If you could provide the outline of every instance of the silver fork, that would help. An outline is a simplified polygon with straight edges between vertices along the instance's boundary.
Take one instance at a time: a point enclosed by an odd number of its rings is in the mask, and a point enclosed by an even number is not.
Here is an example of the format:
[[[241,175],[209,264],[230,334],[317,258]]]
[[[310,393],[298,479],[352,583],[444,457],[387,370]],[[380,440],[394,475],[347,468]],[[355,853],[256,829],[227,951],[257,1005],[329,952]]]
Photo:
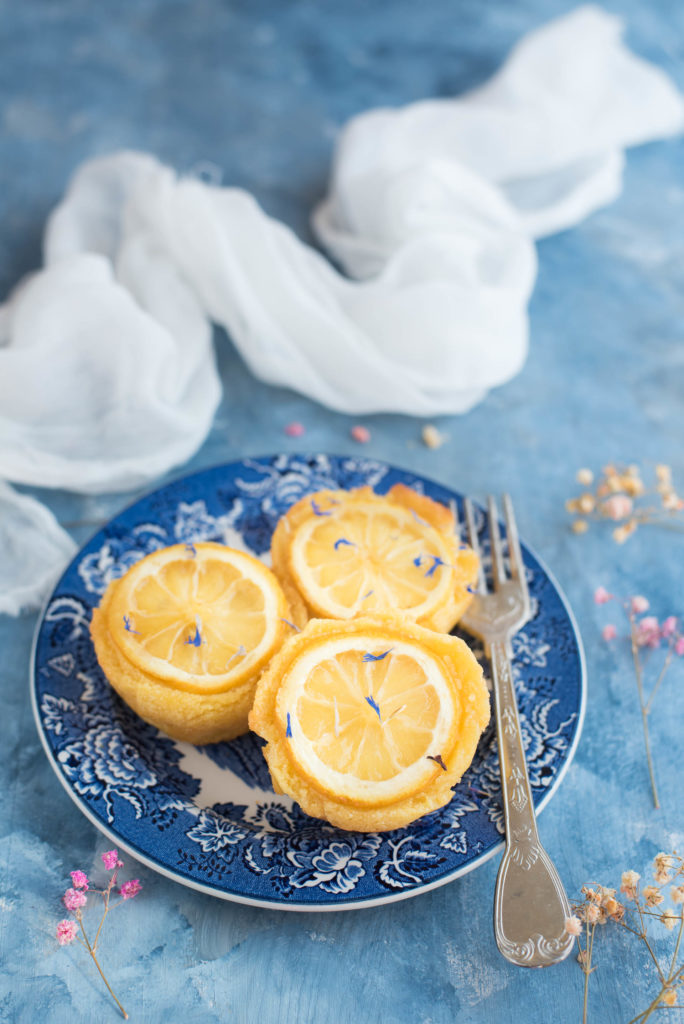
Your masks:
[[[555,868],[539,839],[526,764],[510,661],[512,636],[530,619],[531,607],[512,503],[508,495],[503,496],[510,570],[510,578],[506,574],[495,499],[490,495],[487,502],[494,592],[488,592],[485,575],[481,567],[477,593],[460,623],[463,628],[481,640],[491,661],[506,833],[506,846],[497,877],[494,907],[494,929],[497,945],[503,956],[514,964],[530,967],[548,966],[565,958],[573,948],[574,938],[565,931],[565,920],[572,914],[563,886]],[[479,544],[472,501],[466,497],[464,507],[470,546],[480,555]]]

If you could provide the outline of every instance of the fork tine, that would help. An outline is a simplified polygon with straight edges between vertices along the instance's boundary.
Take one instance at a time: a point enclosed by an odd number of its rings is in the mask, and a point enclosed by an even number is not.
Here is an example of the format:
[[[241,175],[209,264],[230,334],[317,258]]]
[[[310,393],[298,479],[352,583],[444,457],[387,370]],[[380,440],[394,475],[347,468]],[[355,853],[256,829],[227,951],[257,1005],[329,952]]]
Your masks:
[[[464,503],[464,508],[468,539],[470,546],[478,557],[479,566],[478,579],[478,592],[483,595],[487,595],[487,588],[486,581],[482,565],[482,561],[477,530],[475,523],[474,511],[472,502],[470,498],[465,498]]]
[[[490,494],[487,499],[488,517],[493,581],[496,590],[506,579],[498,521],[498,515],[495,498]]]
[[[519,538],[511,497],[506,493],[503,497],[504,514],[506,525],[509,559],[512,579],[516,579],[525,594],[526,600],[529,600],[525,570],[520,547]]]
[[[461,525],[458,504],[454,498],[450,503],[454,519],[454,531],[459,541],[462,541]]]

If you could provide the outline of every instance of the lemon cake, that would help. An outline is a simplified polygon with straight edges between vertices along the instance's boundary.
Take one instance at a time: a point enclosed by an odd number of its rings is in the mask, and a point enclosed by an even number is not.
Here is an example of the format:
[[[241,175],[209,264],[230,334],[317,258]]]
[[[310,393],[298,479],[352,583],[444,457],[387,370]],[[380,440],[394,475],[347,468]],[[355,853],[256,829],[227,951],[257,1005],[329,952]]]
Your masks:
[[[419,626],[392,613],[363,616],[348,620],[311,620],[301,632],[289,638],[259,680],[248,725],[267,742],[264,751],[275,790],[293,797],[306,813],[348,830],[379,831],[401,827],[450,802],[452,790],[472,761],[481,734],[489,719],[489,700],[481,667],[463,640]]]

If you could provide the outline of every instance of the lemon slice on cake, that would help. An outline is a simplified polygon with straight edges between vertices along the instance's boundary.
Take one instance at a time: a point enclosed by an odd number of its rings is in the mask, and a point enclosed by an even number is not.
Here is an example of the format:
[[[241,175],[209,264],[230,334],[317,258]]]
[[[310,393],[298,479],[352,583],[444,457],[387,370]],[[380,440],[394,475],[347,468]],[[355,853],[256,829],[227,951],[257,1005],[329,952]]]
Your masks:
[[[287,622],[290,610],[276,578],[257,558],[217,543],[207,542],[158,549],[134,565],[122,578],[111,583],[94,615],[91,630],[99,662],[113,687],[136,712],[174,738],[206,743],[233,737],[247,730],[247,716],[258,676],[291,629]]]
[[[289,639],[261,678],[249,720],[250,727],[268,741],[264,751],[276,790],[290,794],[306,812],[342,828],[375,831],[400,827],[449,802],[452,788],[470,764],[480,736],[489,718],[489,702],[481,667],[463,640],[422,628],[399,615],[377,614],[346,621],[312,620],[300,634]]]
[[[453,514],[444,506],[399,484],[382,497],[366,487],[350,491],[322,491],[302,499],[281,518],[272,541],[272,562],[300,625],[310,617],[346,619],[374,611],[398,610],[412,620],[439,631],[450,631],[471,600],[478,571],[478,556],[456,538]]]

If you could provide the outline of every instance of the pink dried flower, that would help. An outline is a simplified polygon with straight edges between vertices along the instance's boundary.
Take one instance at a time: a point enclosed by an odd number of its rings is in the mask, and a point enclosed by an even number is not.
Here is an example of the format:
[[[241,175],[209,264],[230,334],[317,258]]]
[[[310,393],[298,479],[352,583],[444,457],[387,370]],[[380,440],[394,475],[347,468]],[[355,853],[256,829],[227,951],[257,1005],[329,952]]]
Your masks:
[[[594,600],[596,604],[603,604],[608,602],[613,599],[613,595],[608,592],[603,586],[599,586],[595,591],[594,596]]]
[[[132,898],[136,896],[140,892],[142,887],[140,882],[137,878],[126,882],[120,888],[120,894],[124,900]]]
[[[601,508],[604,515],[609,518],[617,521],[626,518],[631,515],[633,508],[633,500],[624,494],[614,494],[603,501]]]
[[[574,915],[565,919],[565,931],[569,934],[575,936],[579,936],[582,930],[582,926],[581,922],[577,916]]]
[[[118,866],[119,854],[117,850],[108,850],[107,853],[102,853],[102,862],[107,869],[107,871],[112,871]]]
[[[60,945],[67,945],[75,940],[77,933],[77,926],[76,922],[67,919],[63,919],[57,924],[56,935],[58,941]]]
[[[284,432],[287,436],[294,437],[301,437],[305,432],[305,428],[302,423],[295,421],[285,425]]]
[[[642,614],[649,609],[649,601],[644,596],[638,595],[631,598],[631,609],[634,614]]]
[[[82,870],[75,870],[70,873],[73,887],[76,889],[82,889],[87,890],[89,885],[87,876]]]
[[[636,630],[636,641],[639,646],[657,647],[660,643],[660,628],[657,618],[653,616],[644,617],[637,625]]]
[[[677,618],[674,616],[669,616],[664,621],[661,628],[661,636],[666,639],[674,635],[677,629]]]
[[[677,640],[674,646],[675,653],[679,656],[684,655],[684,636],[680,636]]]
[[[616,638],[617,634],[617,630],[614,624],[608,624],[603,628],[602,633],[602,637],[604,641],[608,642]]]
[[[72,888],[68,888],[63,897],[64,904],[67,910],[74,911],[86,904],[87,898],[84,892]]]
[[[370,439],[370,432],[365,426],[357,425],[350,429],[350,434],[353,439],[359,443],[367,443]]]

